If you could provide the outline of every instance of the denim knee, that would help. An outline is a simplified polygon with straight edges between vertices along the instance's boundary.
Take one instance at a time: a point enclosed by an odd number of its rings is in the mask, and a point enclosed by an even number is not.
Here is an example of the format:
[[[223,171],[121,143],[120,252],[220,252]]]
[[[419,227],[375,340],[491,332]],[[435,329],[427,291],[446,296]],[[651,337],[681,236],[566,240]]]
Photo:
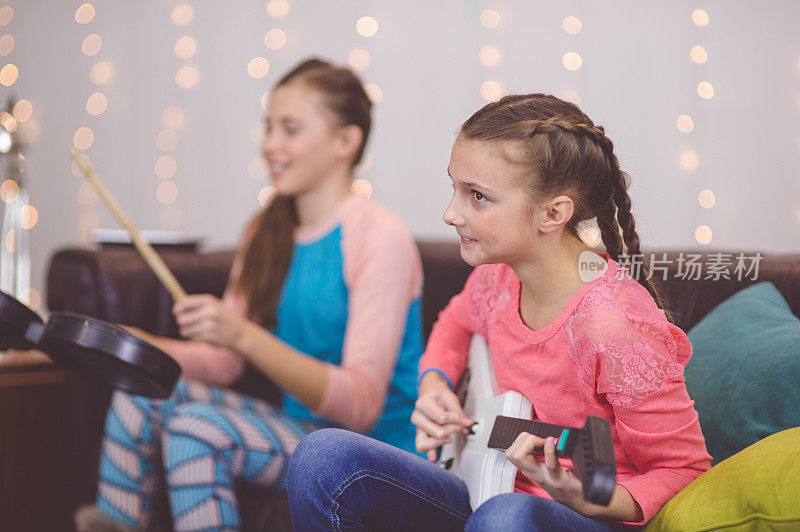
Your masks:
[[[551,500],[523,493],[508,493],[493,497],[481,505],[473,514],[468,521],[465,531],[474,532],[496,530],[547,530],[552,521],[554,506],[561,504]]]
[[[324,428],[310,433],[301,440],[289,458],[287,474],[287,489],[290,495],[294,493],[298,494],[302,490],[317,486],[328,492],[336,486],[328,484],[347,476],[346,471],[350,465],[357,466],[359,461],[353,458],[356,454],[350,453],[358,444],[362,436],[346,430],[333,428]]]

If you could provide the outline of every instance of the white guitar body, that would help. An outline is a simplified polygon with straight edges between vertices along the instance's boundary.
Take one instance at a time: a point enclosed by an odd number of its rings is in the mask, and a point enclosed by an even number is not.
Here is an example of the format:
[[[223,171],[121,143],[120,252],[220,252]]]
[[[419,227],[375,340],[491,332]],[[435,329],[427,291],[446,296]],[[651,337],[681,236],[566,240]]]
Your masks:
[[[493,496],[513,491],[518,468],[506,458],[503,451],[486,447],[496,418],[499,415],[532,420],[533,410],[531,402],[519,392],[511,391],[498,395],[492,362],[487,343],[483,337],[476,335],[471,340],[468,364],[468,372],[458,391],[467,391],[462,401],[464,413],[477,422],[472,428],[474,433],[469,435],[453,434],[452,443],[444,445],[440,454],[439,465],[461,478],[467,486],[473,511],[484,502]]]

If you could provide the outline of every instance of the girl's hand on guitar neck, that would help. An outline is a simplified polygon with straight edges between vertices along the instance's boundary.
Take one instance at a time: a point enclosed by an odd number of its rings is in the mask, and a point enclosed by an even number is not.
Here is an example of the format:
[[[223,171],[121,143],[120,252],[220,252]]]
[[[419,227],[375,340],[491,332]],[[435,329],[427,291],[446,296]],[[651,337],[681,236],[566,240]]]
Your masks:
[[[220,299],[209,294],[201,294],[197,295],[189,295],[176,302],[173,306],[173,311],[182,336],[191,340],[207,342],[219,346],[233,349],[235,342],[243,333],[246,321],[223,303]]]
[[[521,433],[505,453],[507,458],[522,471],[524,475],[544,489],[555,500],[586,516],[591,508],[597,506],[584,501],[582,483],[580,479],[572,469],[566,470],[561,466],[556,455],[555,438],[543,439],[528,433]],[[544,461],[537,459],[534,453],[543,451]]]
[[[450,435],[459,432],[467,435],[469,427],[475,423],[465,415],[462,409],[458,398],[450,389],[446,381],[438,372],[430,371],[424,376],[420,385],[419,396],[410,420],[418,428],[415,443],[417,452],[426,452],[429,461],[434,462],[436,458],[436,449],[444,444],[450,442]]]

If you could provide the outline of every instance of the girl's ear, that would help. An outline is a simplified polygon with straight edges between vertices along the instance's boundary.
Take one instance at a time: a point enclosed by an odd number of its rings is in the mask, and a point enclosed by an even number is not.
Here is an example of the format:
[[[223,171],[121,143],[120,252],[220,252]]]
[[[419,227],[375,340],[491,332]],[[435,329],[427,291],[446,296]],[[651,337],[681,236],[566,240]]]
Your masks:
[[[563,195],[556,197],[541,205],[540,216],[537,223],[539,230],[544,233],[549,233],[555,231],[564,227],[574,214],[574,202],[569,196]]]
[[[337,134],[338,151],[341,156],[353,159],[361,145],[363,137],[363,131],[357,126],[352,124],[340,128]]]

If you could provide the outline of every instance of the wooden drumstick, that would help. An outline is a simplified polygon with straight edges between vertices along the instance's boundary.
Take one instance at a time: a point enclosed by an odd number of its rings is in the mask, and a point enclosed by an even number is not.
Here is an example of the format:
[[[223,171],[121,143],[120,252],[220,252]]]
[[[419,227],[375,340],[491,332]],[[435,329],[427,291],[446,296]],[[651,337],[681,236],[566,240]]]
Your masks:
[[[175,302],[188,295],[178,282],[163,260],[153,248],[141,235],[113,196],[96,174],[80,157],[75,149],[70,149],[70,155],[91,185],[118,221],[128,232],[135,247],[151,269],[170,294]]]

